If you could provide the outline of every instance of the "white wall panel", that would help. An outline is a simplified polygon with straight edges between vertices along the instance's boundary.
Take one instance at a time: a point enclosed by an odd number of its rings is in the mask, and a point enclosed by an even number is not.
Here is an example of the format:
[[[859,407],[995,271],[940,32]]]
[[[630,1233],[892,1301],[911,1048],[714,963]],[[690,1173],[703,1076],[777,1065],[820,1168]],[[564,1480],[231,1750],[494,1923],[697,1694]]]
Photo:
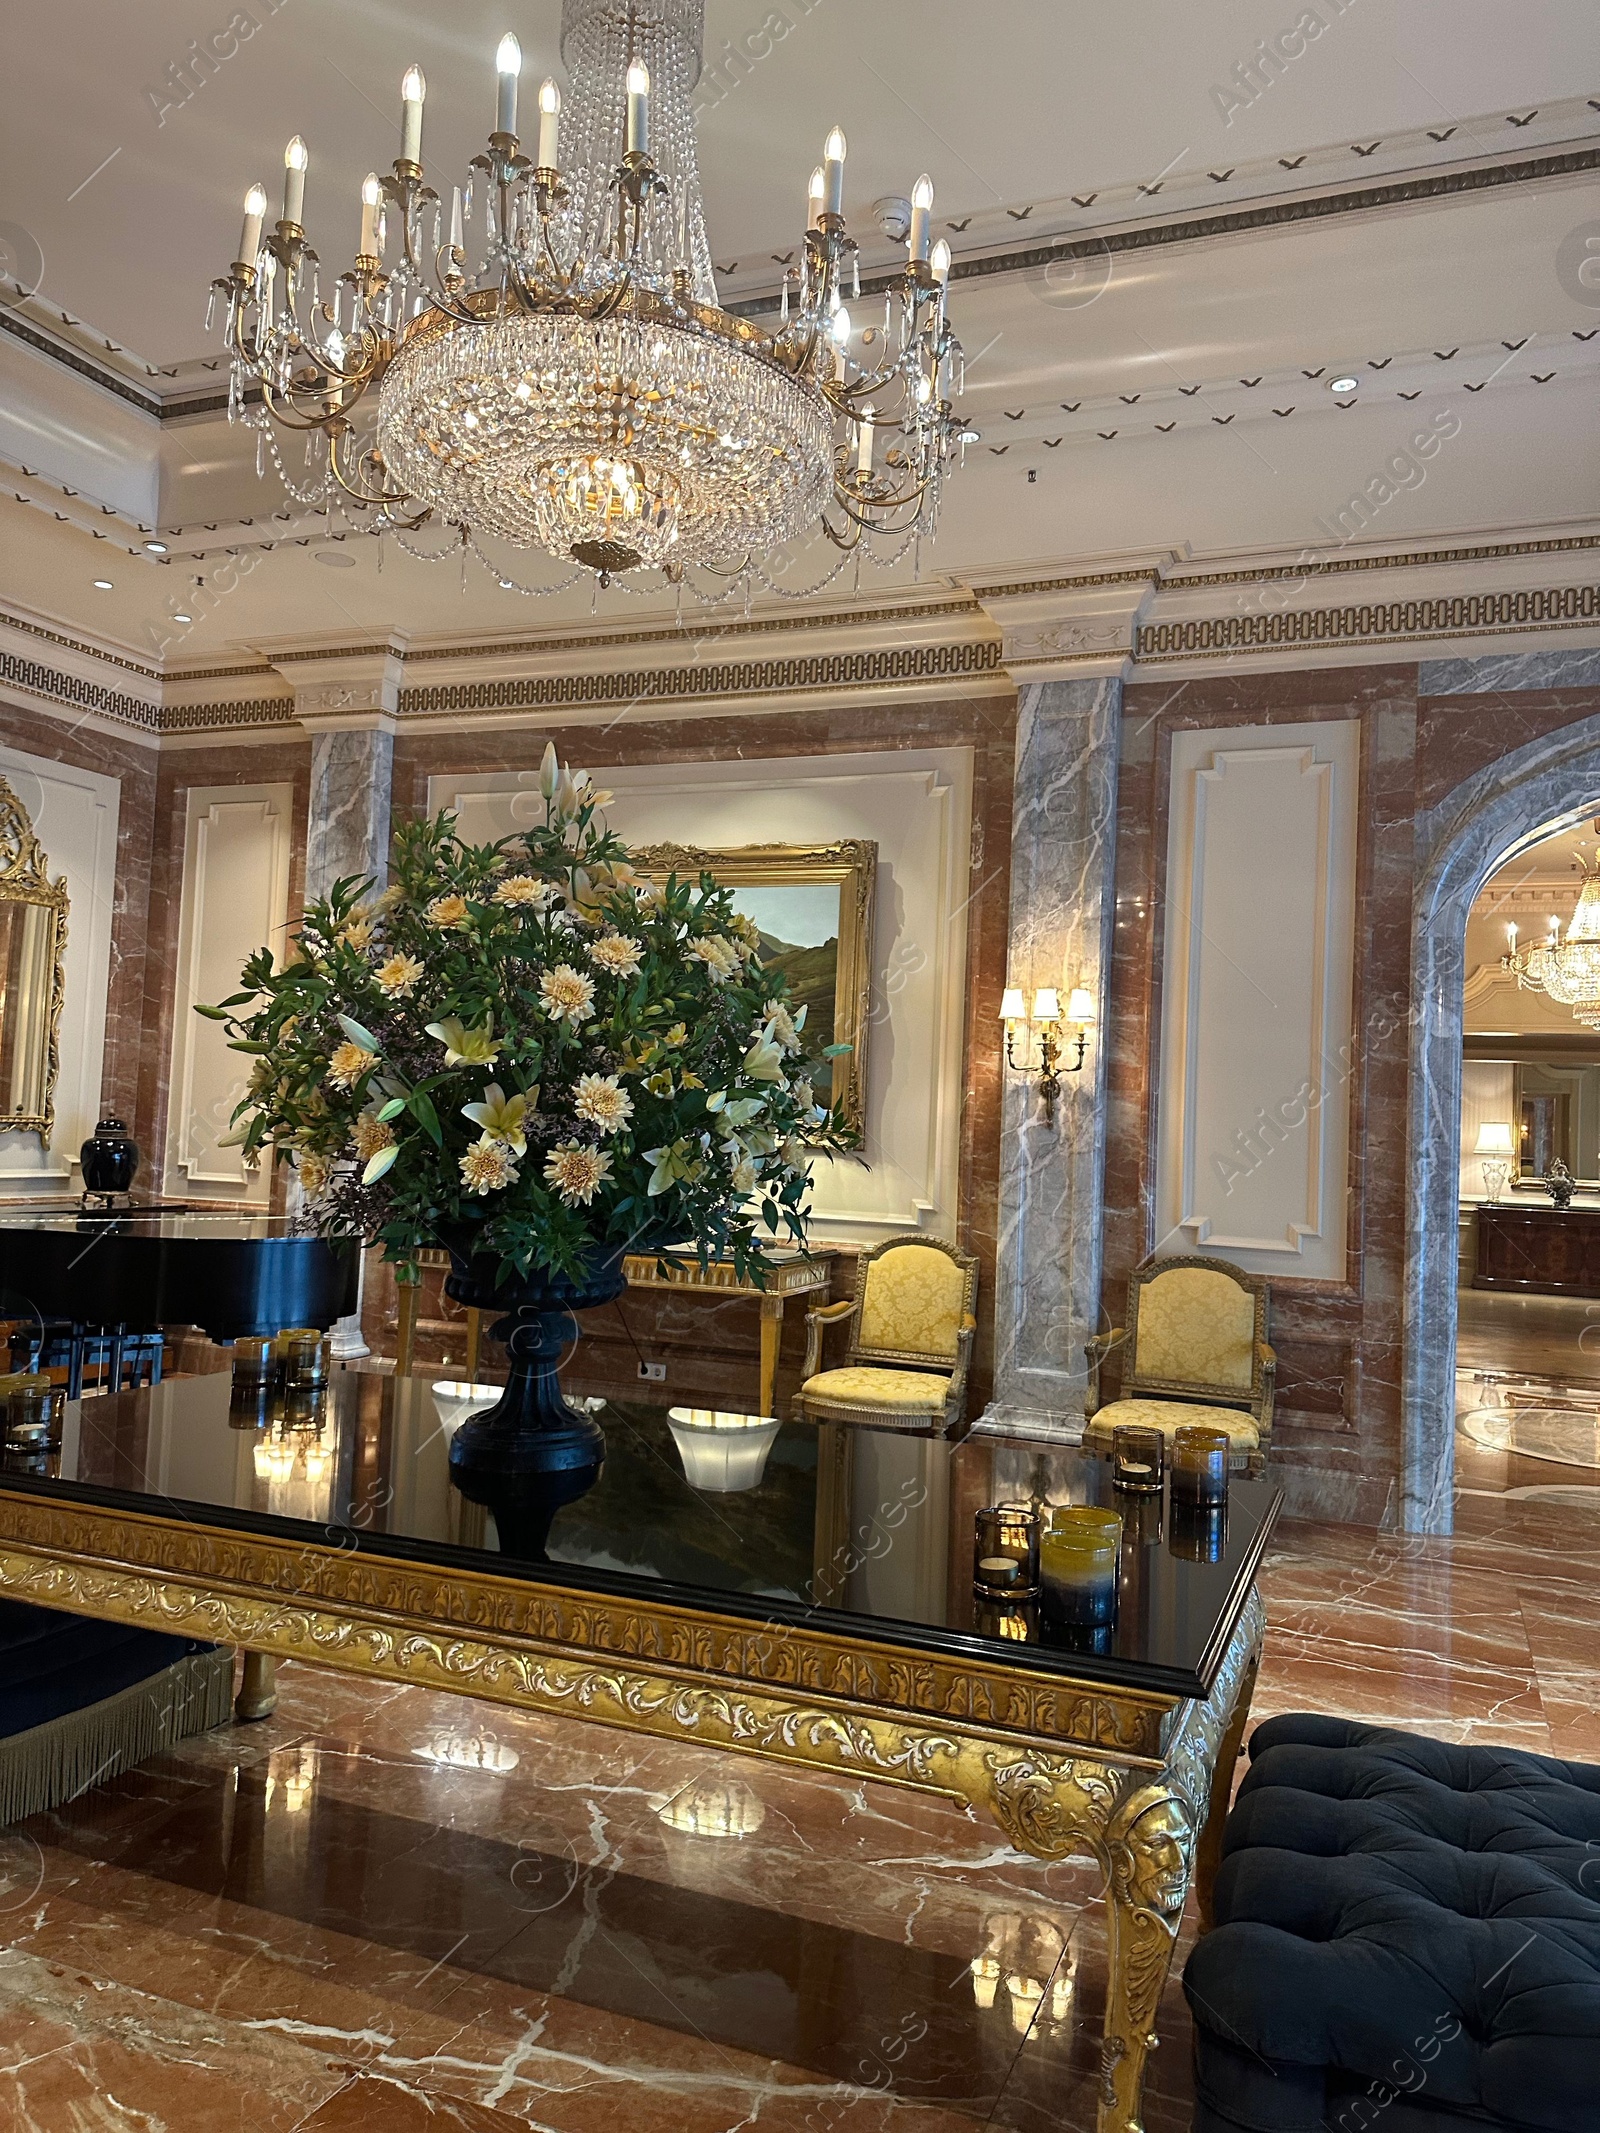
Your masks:
[[[1178,732],[1173,740],[1157,1150],[1157,1251],[1214,1253],[1256,1272],[1340,1280],[1345,1270],[1359,743],[1358,721]]]
[[[609,825],[633,845],[673,842],[716,850],[763,843],[815,844],[870,838],[878,845],[872,1019],[866,1054],[866,1167],[848,1158],[818,1164],[815,1175],[816,1236],[864,1245],[912,1228],[953,1237],[957,1224],[972,766],[970,749],[959,748],[671,765],[606,767],[597,780],[616,795],[605,811]],[[542,818],[535,771],[433,777],[428,809],[455,809],[465,838],[487,842]],[[535,764],[543,739],[530,744]]]
[[[80,1148],[99,1117],[115,900],[120,780],[102,774],[9,748],[0,748],[0,769],[28,813],[47,860],[51,879],[66,876],[69,900],[54,1132],[48,1149],[35,1133],[0,1133],[0,1188],[8,1194],[62,1194]]]
[[[216,1003],[236,992],[244,959],[267,943],[281,956],[286,922],[292,846],[292,784],[192,788],[188,795],[179,954],[171,1064],[166,1189],[173,1194],[265,1206],[271,1189],[267,1165],[247,1172],[236,1149],[218,1144],[233,1131],[230,1117],[247,1084],[248,1060],[228,1048],[224,1026],[193,1013],[196,1003]]]

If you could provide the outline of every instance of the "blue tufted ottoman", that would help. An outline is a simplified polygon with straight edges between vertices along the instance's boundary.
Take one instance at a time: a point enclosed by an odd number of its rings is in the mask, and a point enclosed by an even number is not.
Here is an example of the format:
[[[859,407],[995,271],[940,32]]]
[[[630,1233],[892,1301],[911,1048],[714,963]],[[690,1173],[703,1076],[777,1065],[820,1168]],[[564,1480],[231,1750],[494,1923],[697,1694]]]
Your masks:
[[[123,1772],[179,1739],[225,1722],[231,1713],[233,1651],[0,1598],[0,1826],[66,1803],[89,1787]]]
[[[1596,2133],[1600,2126],[1600,1770],[1497,1748],[1466,1748],[1328,1717],[1291,1715],[1264,1722],[1251,1741],[1251,1765],[1228,1821],[1213,1897],[1214,1926],[1194,1947],[1183,1981],[1196,2026],[1196,2133],[1455,2133],[1455,2129],[1511,2128],[1520,2133]]]

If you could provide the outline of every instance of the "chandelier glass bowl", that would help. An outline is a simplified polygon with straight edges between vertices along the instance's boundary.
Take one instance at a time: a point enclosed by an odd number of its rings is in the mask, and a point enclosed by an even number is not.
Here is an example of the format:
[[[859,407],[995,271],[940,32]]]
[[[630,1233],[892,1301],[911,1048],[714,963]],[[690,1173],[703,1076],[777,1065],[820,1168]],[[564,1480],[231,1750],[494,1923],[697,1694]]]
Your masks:
[[[818,528],[845,551],[874,535],[902,544],[935,530],[945,476],[973,435],[953,405],[962,383],[962,351],[948,319],[949,248],[931,240],[932,181],[915,185],[903,266],[862,310],[858,254],[842,213],[847,143],[835,127],[809,187],[806,237],[765,325],[720,308],[706,231],[690,97],[699,75],[704,0],[563,0],[562,51],[572,79],[565,99],[552,80],[539,90],[536,152],[526,153],[518,128],[521,51],[509,35],[498,51],[495,129],[448,200],[429,183],[421,155],[426,82],[415,67],[403,81],[400,152],[389,175],[365,180],[355,266],[327,279],[302,221],[310,155],[298,136],[286,152],[282,216],[265,236],[265,189],[250,188],[238,261],[213,290],[224,302],[234,416],[264,432],[304,430],[324,457],[317,496],[337,492],[379,528],[437,521],[611,574],[649,566],[679,579],[689,564],[730,576]]]

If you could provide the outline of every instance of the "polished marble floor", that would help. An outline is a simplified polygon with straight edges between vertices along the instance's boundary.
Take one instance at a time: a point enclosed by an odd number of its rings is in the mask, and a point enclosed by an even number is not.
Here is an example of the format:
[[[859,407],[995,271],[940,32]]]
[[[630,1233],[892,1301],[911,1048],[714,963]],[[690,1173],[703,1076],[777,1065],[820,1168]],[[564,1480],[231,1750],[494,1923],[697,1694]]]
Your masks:
[[[13,2133],[507,2133],[737,2133],[968,2133],[975,2125],[1029,2133],[1093,2127],[1093,2055],[1103,1974],[1099,1914],[1087,1868],[1024,1861],[962,1810],[876,1784],[793,1777],[732,1758],[289,1666],[273,1719],[211,1734],[74,1804],[0,1834],[0,2125]],[[1469,1740],[1600,1761],[1600,1511],[1516,1495],[1509,1461],[1481,1451],[1451,1542],[1303,1524],[1283,1528],[1264,1578],[1271,1629],[1257,1712],[1314,1707]],[[1175,1971],[1147,2086],[1148,2133],[1188,2126],[1188,2027]],[[671,1826],[710,1819],[748,1827],[736,1837]]]

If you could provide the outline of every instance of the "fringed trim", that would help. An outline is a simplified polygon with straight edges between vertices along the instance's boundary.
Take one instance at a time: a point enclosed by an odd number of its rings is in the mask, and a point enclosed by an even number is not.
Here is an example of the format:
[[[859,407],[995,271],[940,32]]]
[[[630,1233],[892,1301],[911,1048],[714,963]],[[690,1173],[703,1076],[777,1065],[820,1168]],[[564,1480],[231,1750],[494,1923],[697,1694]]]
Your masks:
[[[167,1668],[100,1701],[0,1741],[0,1826],[67,1803],[94,1785],[118,1775],[179,1740],[227,1722],[231,1714],[234,1653],[225,1647],[188,1655]]]

